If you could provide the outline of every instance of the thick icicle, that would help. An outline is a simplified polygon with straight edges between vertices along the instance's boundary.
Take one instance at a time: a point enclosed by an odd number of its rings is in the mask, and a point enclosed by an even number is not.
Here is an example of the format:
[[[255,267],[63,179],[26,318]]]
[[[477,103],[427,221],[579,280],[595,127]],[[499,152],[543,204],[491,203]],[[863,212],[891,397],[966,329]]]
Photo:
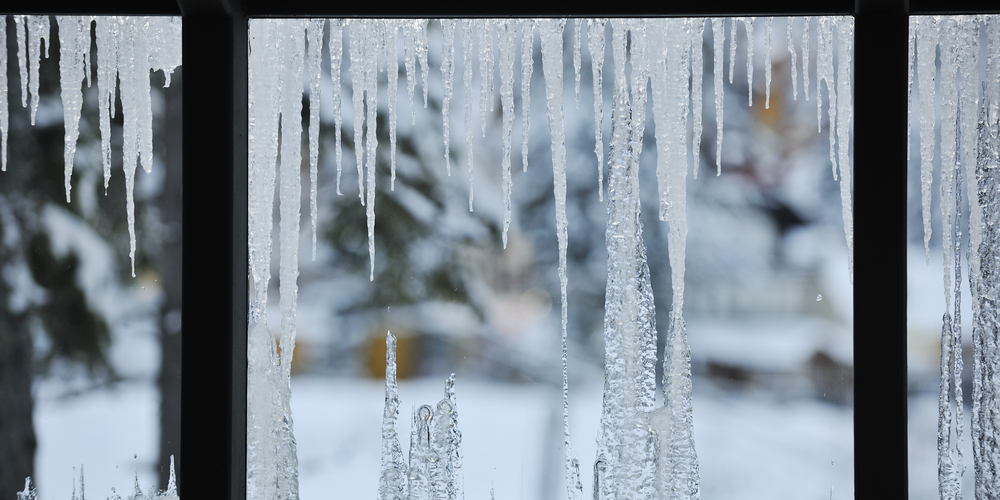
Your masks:
[[[366,206],[368,245],[370,261],[370,281],[374,281],[375,237],[374,231],[375,225],[375,198],[377,155],[377,110],[378,106],[377,93],[378,55],[382,52],[381,43],[383,39],[384,25],[381,20],[369,20],[365,22],[364,41],[364,73],[365,105],[367,112],[367,130],[365,136],[365,165],[367,176],[367,201]],[[424,53],[426,53],[426,37],[424,42]],[[426,65],[426,55],[421,63]],[[426,21],[422,26],[426,29]]]
[[[310,115],[308,126],[310,167],[310,205],[311,227],[311,260],[316,261],[318,216],[317,195],[320,116],[320,89],[322,70],[321,66],[322,56],[322,42],[325,26],[325,19],[311,19],[307,24],[307,30],[309,57],[308,61],[310,81],[309,103]]]
[[[810,77],[809,58],[811,47],[809,29],[811,21],[811,17],[806,15],[803,19],[803,27],[801,39],[802,69],[803,88],[805,100],[809,100]]]
[[[754,17],[747,18],[742,18],[746,30],[747,38],[747,48],[746,58],[747,70],[748,98],[749,106],[752,106],[753,102],[753,54],[755,42],[754,25],[756,18]]]
[[[359,196],[362,205],[365,205],[365,192],[363,167],[364,163],[363,130],[365,121],[364,98],[365,73],[364,68],[364,41],[366,25],[365,20],[351,20],[348,25],[349,29],[349,48],[353,111],[354,131],[354,146],[358,176]],[[413,109],[412,102],[413,87],[411,83],[409,67],[407,72],[410,89],[411,109]],[[412,40],[412,32],[408,35],[407,44]],[[406,64],[410,64],[409,58]]]
[[[771,46],[772,42],[771,38],[772,32],[772,26],[773,18],[768,16],[765,20],[765,96],[765,109],[769,109],[771,78],[772,69],[771,60]]]
[[[931,192],[933,180],[933,158],[936,152],[935,135],[934,131],[935,121],[934,101],[935,87],[934,83],[936,70],[935,64],[938,36],[935,17],[916,17],[917,35],[916,53],[917,65],[919,121],[921,198],[925,253],[929,263],[929,248],[932,231],[931,226]]]
[[[79,122],[83,102],[82,81],[85,77],[83,64],[85,59],[89,54],[90,42],[89,17],[71,16],[57,16],[57,20],[60,43],[60,85],[63,108],[65,134],[64,139],[64,185],[67,203],[70,203],[71,180],[79,130]],[[3,127],[6,131],[6,122]],[[6,136],[3,141],[6,145]],[[3,65],[4,71],[7,65]]]
[[[692,421],[690,353],[683,316],[685,253],[687,229],[686,208],[686,181],[687,171],[683,157],[686,148],[671,147],[671,141],[678,141],[676,130],[683,130],[687,111],[676,96],[687,92],[686,52],[682,45],[668,37],[665,41],[667,57],[666,78],[653,78],[664,82],[656,92],[661,98],[654,98],[658,137],[656,142],[668,144],[665,148],[658,147],[658,177],[661,181],[661,218],[669,223],[668,244],[671,272],[672,302],[663,362],[664,407],[655,411],[649,418],[650,427],[655,429],[659,443],[655,484],[661,497],[695,499],[699,497],[699,479],[697,455],[694,446]],[[666,165],[660,162],[660,157],[665,157]],[[668,28],[666,32],[677,32]]]
[[[717,176],[721,176],[722,148],[724,114],[723,63],[724,56],[723,49],[725,38],[724,26],[725,18],[713,18],[712,23],[714,46],[714,66],[713,64],[716,119],[716,154]]]
[[[469,178],[469,211],[473,211],[474,188],[473,145],[474,138],[473,125],[473,107],[472,84],[473,62],[473,21],[467,19],[462,21],[463,31],[463,75],[465,110],[465,122],[466,150]]]
[[[522,42],[521,49],[521,91],[522,113],[522,161],[523,171],[527,173],[528,159],[528,143],[530,124],[530,83],[533,70],[533,49],[535,21],[531,19],[523,19],[521,23]],[[603,52],[600,57],[603,59]]]
[[[120,50],[118,57],[120,65],[121,97],[123,120],[123,167],[126,184],[126,207],[130,246],[130,259],[132,263],[132,276],[135,277],[134,262],[136,244],[135,240],[134,223],[135,218],[133,192],[136,163],[140,153],[140,144],[138,116],[137,111],[140,107],[138,93],[136,88],[139,84],[137,80],[138,67],[145,51],[145,44],[140,44],[141,36],[136,36],[136,27],[133,18],[124,18],[117,31],[116,42]],[[146,91],[148,97],[148,74],[146,74]]]
[[[330,57],[330,68],[332,83],[334,119],[335,128],[334,133],[337,175],[336,180],[336,191],[338,195],[342,195],[341,189],[342,161],[342,143],[341,128],[342,124],[341,111],[341,67],[343,48],[343,24],[341,19],[329,19],[330,31],[328,42],[328,46]],[[390,87],[395,83],[390,77]],[[389,100],[394,102],[394,98]]]
[[[386,340],[385,397],[385,403],[382,426],[381,472],[378,495],[380,500],[402,500],[406,498],[407,472],[396,428],[396,421],[398,416],[400,402],[398,396],[396,377],[397,370],[396,359],[396,337],[387,331]]]
[[[502,186],[504,206],[502,237],[503,248],[506,248],[508,232],[511,220],[511,191],[512,187],[511,172],[511,139],[514,116],[513,84],[514,76],[514,58],[517,40],[516,27],[513,20],[501,20],[496,23],[499,40],[499,69],[501,82],[500,93],[503,113],[502,136],[503,151],[502,156]]]
[[[789,16],[786,20],[786,43],[790,56],[791,63],[790,67],[793,95],[793,100],[797,100],[797,90],[798,86],[797,81],[797,55],[794,44],[793,37],[793,22],[795,18]]]
[[[952,244],[952,216],[954,209],[954,182],[956,166],[957,116],[958,97],[956,84],[957,62],[957,31],[954,19],[949,16],[942,18],[939,27],[939,68],[940,79],[939,84],[940,106],[940,205],[942,221],[942,237],[944,268],[943,277],[946,309],[950,309],[951,304]]]
[[[388,84],[387,96],[389,116],[390,156],[390,190],[394,192],[394,183],[396,175],[397,114],[396,109],[398,98],[398,80],[399,74],[397,49],[400,20],[386,19],[384,23],[386,32],[385,36],[386,44],[385,50],[387,78]],[[445,126],[446,162],[448,157],[447,151],[448,137],[448,123],[446,118]],[[444,102],[444,109],[448,110],[448,101],[447,98]],[[443,115],[447,117],[447,110]]]
[[[556,214],[556,228],[559,252],[559,273],[561,297],[562,327],[563,401],[563,428],[565,459],[565,469],[568,498],[574,500],[582,498],[582,485],[573,481],[572,451],[569,434],[567,356],[568,348],[567,325],[567,254],[568,238],[566,208],[566,163],[565,136],[563,118],[563,71],[562,54],[563,34],[566,21],[562,19],[538,20],[542,52],[543,73],[546,87],[546,98],[551,142]]]
[[[604,160],[603,143],[603,69],[605,46],[605,31],[606,19],[589,19],[588,24],[588,47],[591,57],[593,84],[595,127],[595,153],[597,157],[597,169],[599,200],[603,202],[603,164]]]
[[[907,147],[906,159],[909,163],[912,159],[911,150],[912,124],[915,118],[912,111],[913,99],[914,73],[914,60],[916,56],[916,16],[910,16],[908,20],[908,55],[907,59],[908,63],[908,95],[907,108],[908,112],[907,127]],[[929,264],[929,251],[927,257]]]
[[[442,104],[443,136],[445,165],[449,176],[451,175],[450,152],[450,101],[452,96],[454,76],[454,48],[456,21],[452,19],[442,19],[442,58],[441,67],[443,91]]]
[[[98,68],[98,102],[105,194],[109,185],[111,174],[111,130],[110,119],[114,116],[118,70],[117,33],[119,26],[118,17],[98,16],[96,20],[96,26],[95,31],[97,46]]]
[[[573,61],[575,76],[575,104],[577,109],[579,109],[580,93],[582,54],[581,56],[582,46],[582,40],[586,27],[584,19],[575,19],[575,30],[572,37],[573,49]]]
[[[691,113],[693,133],[691,145],[693,158],[692,162],[694,179],[697,179],[700,168],[700,154],[702,135],[702,101],[703,97],[702,86],[704,68],[703,53],[703,45],[704,31],[706,19],[702,18],[696,18],[689,21],[693,23],[690,36],[691,56],[691,88],[690,92],[691,102]]]
[[[849,274],[853,282],[853,224],[851,191],[852,187],[852,158],[849,151],[850,129],[853,119],[852,78],[851,74],[854,32],[854,18],[849,16],[836,17],[836,26],[838,37],[837,52],[838,56],[836,125],[842,211],[842,215],[848,252]]]

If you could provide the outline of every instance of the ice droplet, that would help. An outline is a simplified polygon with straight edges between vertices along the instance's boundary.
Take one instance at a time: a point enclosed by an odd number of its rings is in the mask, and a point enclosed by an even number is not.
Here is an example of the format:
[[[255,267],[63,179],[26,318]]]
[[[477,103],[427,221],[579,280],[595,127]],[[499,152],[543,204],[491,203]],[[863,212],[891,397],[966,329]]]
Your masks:
[[[823,300],[823,298],[822,294],[817,294],[816,299],[814,299],[818,302]]]

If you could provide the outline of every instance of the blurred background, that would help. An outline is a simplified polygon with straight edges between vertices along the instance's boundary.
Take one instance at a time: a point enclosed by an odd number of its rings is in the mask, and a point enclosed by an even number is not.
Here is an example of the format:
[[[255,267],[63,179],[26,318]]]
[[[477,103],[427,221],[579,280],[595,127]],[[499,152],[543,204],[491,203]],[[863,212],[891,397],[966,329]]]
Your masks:
[[[161,71],[151,75],[154,146],[153,174],[137,171],[135,188],[137,249],[135,278],[131,277],[125,207],[125,185],[121,167],[122,117],[120,100],[112,124],[112,177],[106,191],[103,184],[96,70],[92,65],[91,86],[83,85],[84,102],[72,184],[72,202],[67,204],[63,184],[63,111],[59,93],[59,43],[56,19],[50,18],[52,30],[39,69],[39,103],[34,127],[30,123],[30,109],[20,107],[22,99],[14,18],[5,15],[9,123],[7,171],[0,175],[0,226],[2,230],[0,302],[0,498],[13,500],[31,475],[41,498],[71,498],[75,491],[85,492],[80,477],[84,471],[85,491],[102,497],[130,491],[136,474],[143,489],[165,488],[171,453],[180,467],[179,445],[181,205],[181,107],[182,71],[176,70],[167,89]],[[96,60],[96,48],[91,46],[91,61]]]
[[[380,90],[375,277],[370,283],[364,209],[358,200],[348,60],[341,70],[344,157],[340,197],[336,193],[332,89],[326,80],[321,95],[320,235],[316,262],[311,261],[307,218],[301,232],[297,346],[293,363],[292,396],[302,499],[328,496],[333,489],[346,499],[375,494],[379,472],[386,330],[397,336],[401,407],[398,431],[407,450],[412,408],[442,399],[445,379],[454,371],[463,444],[465,493],[476,498],[559,498],[563,495],[558,264],[549,139],[538,41],[534,49],[527,173],[521,170],[522,100],[517,96],[512,144],[513,216],[507,249],[502,249],[501,146],[502,108],[496,95],[486,117],[479,117],[479,66],[474,67],[474,212],[470,212],[460,36],[456,44],[455,92],[450,102],[451,176],[443,164],[440,25],[432,20],[429,29],[429,100],[425,109],[418,82],[413,110],[407,101],[405,68],[400,60],[396,189],[390,190],[388,116],[384,86]],[[806,102],[800,73],[798,99],[793,101],[784,19],[773,20],[771,106],[765,109],[764,19],[756,20],[753,89],[746,85],[746,31],[742,22],[725,24],[726,33],[735,28],[738,46],[733,84],[729,84],[729,54],[721,54],[725,71],[725,121],[721,176],[715,176],[716,143],[711,26],[705,29],[703,131],[698,179],[689,174],[686,311],[694,375],[694,422],[704,498],[853,498],[852,297],[838,186],[830,172],[827,112],[817,133],[815,73]],[[579,26],[571,21],[566,30],[564,105],[568,154],[570,422],[574,455],[580,459],[585,497],[590,495],[603,387],[603,310],[607,257],[605,246],[606,203],[598,200],[590,54],[583,40],[580,103],[576,107],[571,38]],[[644,139],[642,213],[662,346],[671,295],[665,224],[657,221],[654,130],[650,108]],[[608,43],[604,69],[604,153],[608,151],[613,64]],[[274,254],[268,322],[277,338],[279,331],[277,258]],[[815,67],[815,19],[809,65]],[[515,62],[515,90],[520,88],[520,62]],[[795,20],[792,31],[798,41],[803,19]]]

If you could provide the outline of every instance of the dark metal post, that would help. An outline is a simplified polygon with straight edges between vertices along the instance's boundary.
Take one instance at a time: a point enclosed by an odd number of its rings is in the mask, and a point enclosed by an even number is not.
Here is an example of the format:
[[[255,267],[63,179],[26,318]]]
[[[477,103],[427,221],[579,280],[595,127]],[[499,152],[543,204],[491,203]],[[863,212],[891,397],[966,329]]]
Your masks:
[[[183,59],[186,87],[183,104],[184,173],[183,186],[183,269],[182,390],[181,440],[184,468],[179,485],[181,498],[245,499],[246,440],[247,180],[247,23],[238,2],[180,0],[183,18]]]
[[[906,0],[857,0],[855,23],[855,51],[854,152],[855,166],[854,207],[854,378],[855,497],[859,499],[907,499],[906,244],[906,155],[908,22]]]

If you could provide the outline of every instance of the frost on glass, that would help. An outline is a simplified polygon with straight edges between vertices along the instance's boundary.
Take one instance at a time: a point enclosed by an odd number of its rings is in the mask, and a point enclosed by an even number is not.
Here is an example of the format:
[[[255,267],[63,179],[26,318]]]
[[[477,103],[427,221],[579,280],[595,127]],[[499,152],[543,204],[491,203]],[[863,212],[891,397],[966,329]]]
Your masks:
[[[1000,386],[997,382],[997,313],[995,304],[998,286],[996,275],[998,241],[995,220],[1000,212],[998,201],[998,108],[1000,101],[998,46],[998,16],[936,16],[910,18],[910,94],[913,125],[909,131],[919,140],[919,150],[911,153],[919,164],[921,211],[926,259],[930,261],[933,185],[939,185],[944,301],[940,342],[940,374],[938,399],[937,465],[938,493],[941,499],[962,499],[962,483],[965,472],[963,375],[964,368],[961,317],[963,259],[968,265],[968,286],[972,301],[972,356],[971,435],[974,470],[974,498],[996,498],[1000,493],[997,465],[1000,461],[998,417],[1000,410]],[[980,42],[987,43],[981,53]]]
[[[552,165],[561,313],[563,463],[567,498],[582,499],[581,462],[570,448],[567,312],[569,307],[567,185],[568,168],[576,168],[567,157],[563,93],[567,78],[573,78],[578,98],[583,37],[592,56],[598,200],[603,200],[603,163],[609,165],[606,246],[608,253],[604,327],[606,379],[597,454],[594,458],[595,499],[699,499],[699,467],[693,432],[691,358],[683,312],[689,169],[698,172],[702,137],[703,45],[709,32],[714,49],[714,89],[718,152],[722,149],[723,46],[730,44],[729,82],[734,80],[737,22],[731,20],[728,38],[723,19],[586,19],[528,19],[441,20],[444,160],[441,171],[450,171],[449,103],[457,83],[456,64],[461,56],[470,212],[473,208],[473,117],[477,110],[483,135],[498,96],[501,131],[501,155],[501,194],[494,197],[503,221],[497,244],[505,248],[511,219],[513,126],[518,111],[522,120],[522,168],[527,169],[531,75],[536,61],[541,63]],[[300,136],[315,137],[311,118],[306,131],[299,129],[303,94],[303,60],[308,59],[310,97],[315,86],[316,52],[304,53],[318,38],[322,21],[256,20],[250,21],[250,151],[249,250],[253,284],[248,345],[248,498],[297,498],[295,445],[289,401],[289,372],[295,336],[295,262],[284,255],[297,252],[298,236]],[[402,61],[412,113],[418,78],[428,105],[428,30],[439,30],[438,21],[412,20],[351,19],[330,21],[329,49],[334,90],[342,80],[350,82],[360,202],[366,210],[370,279],[374,277],[375,174],[378,84],[387,70],[391,149],[395,149],[397,61]],[[462,454],[454,376],[447,381],[444,400],[413,409],[409,451],[404,457],[396,427],[400,404],[396,382],[395,337],[387,332],[385,385],[379,498],[462,499]],[[816,18],[818,73],[812,81],[825,83],[832,173],[840,181],[847,242],[850,248],[850,129],[852,121],[851,54],[853,47],[853,18]],[[663,364],[663,404],[657,407],[655,306],[643,237],[638,173],[647,123],[655,137],[656,175],[659,218],[668,230],[672,293]],[[276,182],[279,186],[282,335],[277,345],[265,324]],[[801,53],[804,96],[809,99],[809,21],[806,17],[800,40],[790,28],[785,32],[791,54]],[[772,41],[772,19],[738,18],[749,40],[762,29],[767,50]],[[604,149],[603,70],[612,81],[611,138]],[[752,105],[753,43],[742,42]],[[765,99],[757,105],[770,106],[770,49],[765,51]],[[515,89],[516,54],[520,53],[520,107]],[[818,113],[823,111],[821,84],[815,93]],[[339,96],[334,93],[337,132],[339,138]],[[605,43],[610,43],[611,60],[604,61]],[[573,77],[563,74],[572,56]],[[479,89],[473,89],[474,71],[478,71]],[[348,58],[349,68],[340,68],[340,58]],[[540,50],[534,59],[536,28]],[[395,45],[402,29],[401,54]],[[338,187],[341,167],[337,145]]]

